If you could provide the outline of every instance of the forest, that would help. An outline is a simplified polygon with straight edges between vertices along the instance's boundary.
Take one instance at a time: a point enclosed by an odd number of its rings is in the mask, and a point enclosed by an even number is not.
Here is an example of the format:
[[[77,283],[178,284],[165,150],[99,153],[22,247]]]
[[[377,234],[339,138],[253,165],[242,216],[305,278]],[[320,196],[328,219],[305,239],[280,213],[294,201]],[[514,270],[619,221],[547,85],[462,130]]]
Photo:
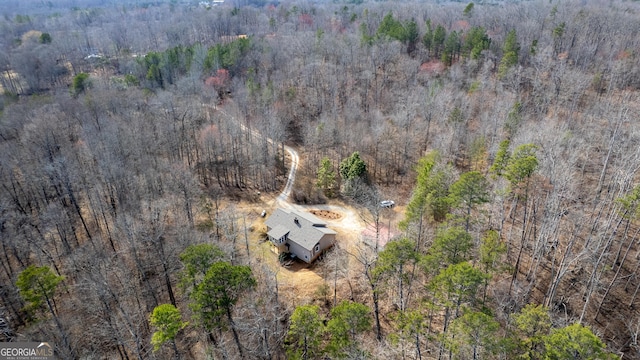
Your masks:
[[[640,117],[640,2],[625,0],[548,0],[479,2],[338,0],[329,2],[297,0],[274,1],[100,0],[28,1],[6,0],[0,10],[0,307],[0,341],[49,341],[61,359],[640,359],[640,127],[632,124]],[[268,250],[261,210],[271,211],[294,163],[286,148],[298,150],[300,163],[288,204],[326,204],[354,209],[374,232],[359,236],[353,247],[339,243],[309,270],[319,279],[303,297],[283,282],[286,270]],[[396,235],[382,247],[377,245],[386,222]],[[394,209],[380,208],[381,200],[394,199]]]

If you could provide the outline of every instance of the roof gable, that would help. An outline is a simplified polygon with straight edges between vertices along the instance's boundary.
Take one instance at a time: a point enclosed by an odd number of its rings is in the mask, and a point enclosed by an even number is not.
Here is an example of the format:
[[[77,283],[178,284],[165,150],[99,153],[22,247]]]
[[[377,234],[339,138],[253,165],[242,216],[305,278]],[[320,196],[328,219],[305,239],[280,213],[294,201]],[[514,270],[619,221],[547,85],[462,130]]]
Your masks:
[[[277,239],[279,239],[283,237],[289,233],[289,229],[286,226],[282,225],[276,225],[275,227],[270,230],[267,234],[271,237]]]

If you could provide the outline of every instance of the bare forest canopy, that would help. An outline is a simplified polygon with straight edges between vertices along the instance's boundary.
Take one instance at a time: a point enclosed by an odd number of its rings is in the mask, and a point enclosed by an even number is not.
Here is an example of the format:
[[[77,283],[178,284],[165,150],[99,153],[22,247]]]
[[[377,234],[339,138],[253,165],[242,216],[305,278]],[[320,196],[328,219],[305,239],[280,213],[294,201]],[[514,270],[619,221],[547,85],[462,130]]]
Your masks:
[[[459,359],[530,359],[611,358],[640,359],[640,221],[640,128],[636,122],[640,115],[640,4],[632,1],[548,1],[464,3],[345,1],[340,2],[182,1],[5,1],[0,30],[0,340],[52,341],[58,358],[167,359],[171,358],[278,359],[290,358]],[[279,270],[264,259],[274,255],[257,244],[265,238],[259,213],[265,207],[264,194],[275,197],[284,186],[289,165],[284,144],[298,148],[302,163],[292,197],[297,201],[353,203],[379,232],[390,210],[399,212],[398,237],[383,247],[337,248],[316,265],[323,277],[314,296],[302,303],[278,285]],[[377,206],[384,199],[394,199],[394,210]]]

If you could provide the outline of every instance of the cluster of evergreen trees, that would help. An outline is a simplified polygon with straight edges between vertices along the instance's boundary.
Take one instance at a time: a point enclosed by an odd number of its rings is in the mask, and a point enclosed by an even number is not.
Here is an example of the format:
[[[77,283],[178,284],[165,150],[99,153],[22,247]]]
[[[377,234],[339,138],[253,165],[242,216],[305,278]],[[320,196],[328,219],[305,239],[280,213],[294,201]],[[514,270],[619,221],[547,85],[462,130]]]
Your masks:
[[[251,44],[251,39],[246,36],[231,40],[227,43],[220,43],[206,48],[199,44],[186,46],[180,45],[161,52],[150,52],[138,58],[137,64],[140,68],[135,78],[130,78],[126,81],[131,84],[145,83],[147,87],[154,88],[158,87],[164,88],[174,84],[177,79],[195,71],[197,77],[205,77],[219,69],[229,70],[233,76],[238,70],[239,64]]]
[[[442,24],[433,27],[431,18],[426,20],[426,28],[424,34],[420,37],[419,27],[414,18],[404,22],[394,18],[393,13],[388,13],[381,22],[374,37],[367,36],[365,32],[362,33],[362,41],[369,44],[376,39],[382,40],[389,39],[400,41],[406,46],[408,55],[414,55],[418,44],[421,40],[428,54],[448,65],[452,65],[453,61],[462,57],[473,59],[478,59],[482,51],[490,49],[491,41],[484,27],[473,26],[466,30],[453,30],[448,33]]]

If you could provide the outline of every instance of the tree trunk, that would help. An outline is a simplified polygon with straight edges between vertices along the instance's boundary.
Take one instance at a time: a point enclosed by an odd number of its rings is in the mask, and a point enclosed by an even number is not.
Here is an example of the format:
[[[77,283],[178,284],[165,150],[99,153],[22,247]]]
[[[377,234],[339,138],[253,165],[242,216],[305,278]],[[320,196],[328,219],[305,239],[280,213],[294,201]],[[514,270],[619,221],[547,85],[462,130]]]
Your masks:
[[[244,357],[241,344],[239,338],[235,325],[235,324],[232,318],[231,312],[231,308],[227,306],[226,310],[226,314],[231,328],[235,343],[236,343],[240,357],[240,358],[244,358]]]
[[[271,360],[272,358],[269,346],[267,330],[268,329],[264,328],[262,330],[262,337],[264,346],[265,356],[266,359]]]
[[[51,313],[57,328],[61,335],[62,336],[63,344],[66,349],[70,353],[68,353],[71,358],[76,358],[75,352],[71,346],[66,332],[63,328],[60,322],[53,305],[51,299],[47,296],[45,296],[45,299],[50,312]],[[46,292],[42,288],[41,291]]]
[[[379,312],[379,296],[378,292],[374,283],[371,283],[372,295],[374,307],[374,313],[376,325],[376,338],[378,341],[382,341],[382,335]]]
[[[219,343],[218,342],[215,336],[212,332],[209,332],[208,335],[209,339],[213,344],[216,349],[220,349]],[[222,348],[221,355],[222,353],[222,358],[223,360],[227,360],[228,358],[225,350],[223,349]]]
[[[174,351],[174,355],[176,360],[179,360],[181,357],[179,352],[177,346],[175,339],[172,339],[172,347]]]
[[[608,149],[607,154],[605,158],[603,168],[602,168],[596,191],[596,194],[600,194],[605,179],[606,173],[613,148],[614,144],[616,143],[616,139],[619,128],[622,122],[622,116],[620,113],[619,118],[611,138]]]
[[[448,325],[450,316],[450,308],[447,306],[445,309],[445,314],[444,319],[443,330],[442,334],[444,338],[446,335],[448,329]],[[438,359],[440,360],[442,357],[444,350],[444,345],[441,341],[439,347]]]
[[[622,268],[628,254],[640,229],[639,228],[629,242],[624,255],[618,266],[615,274],[609,285],[606,290],[599,304],[595,315],[593,320],[596,320],[601,310],[602,306],[615,282],[617,281],[620,271]],[[620,248],[618,252],[618,257],[622,246],[622,242]],[[615,267],[615,260],[614,265]],[[617,261],[617,256],[616,259]]]
[[[596,286],[596,282],[599,282],[600,277],[604,269],[600,270],[600,265],[604,259],[607,253],[607,250],[613,240],[614,236],[622,221],[624,216],[623,215],[617,223],[611,233],[608,237],[607,241],[603,247],[597,260],[594,265],[592,273],[589,280],[587,284],[587,290],[585,296],[585,302],[579,319],[579,323],[582,323],[591,298],[591,296]]]
[[[520,247],[516,261],[512,278],[509,288],[508,294],[511,295],[511,292],[513,285],[517,279],[517,275],[519,271],[520,262],[523,251],[525,246],[526,234],[528,203],[528,187],[529,185],[527,180],[527,184],[525,192],[525,199],[523,219],[521,234],[521,240]]]

